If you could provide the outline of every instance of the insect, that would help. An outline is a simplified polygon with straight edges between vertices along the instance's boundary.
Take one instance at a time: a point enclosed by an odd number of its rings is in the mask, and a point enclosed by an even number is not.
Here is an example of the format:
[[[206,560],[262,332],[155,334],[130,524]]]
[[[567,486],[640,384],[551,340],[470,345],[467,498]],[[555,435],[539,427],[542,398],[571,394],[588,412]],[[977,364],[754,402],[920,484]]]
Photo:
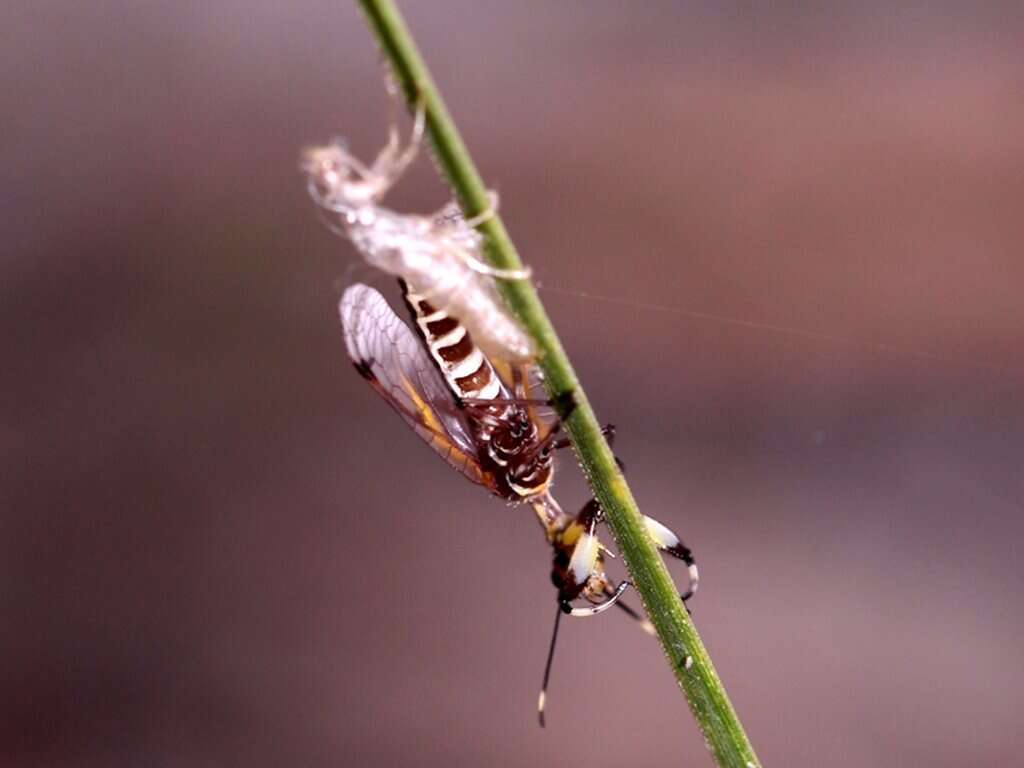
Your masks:
[[[339,306],[347,350],[357,370],[427,444],[461,474],[510,503],[530,503],[554,551],[552,580],[558,591],[556,620],[538,704],[540,721],[543,726],[546,692],[561,615],[593,616],[616,604],[639,621],[641,617],[618,600],[629,583],[615,584],[604,572],[606,550],[594,532],[604,516],[596,501],[588,502],[575,517],[564,512],[551,494],[554,450],[567,446],[567,441],[558,438],[559,421],[544,424],[535,411],[549,401],[529,397],[529,366],[490,361],[475,344],[468,329],[455,317],[403,282],[403,296],[418,331],[418,337],[398,318],[380,292],[360,283],[346,289]],[[698,572],[689,549],[665,526],[645,516],[647,529],[657,547],[689,564],[690,584],[681,599],[686,600],[697,590]]]
[[[397,94],[391,86],[392,115],[388,141],[369,167],[361,163],[340,140],[305,151],[302,166],[307,175],[309,193],[319,207],[332,215],[329,226],[346,236],[369,264],[406,280],[435,307],[459,317],[488,356],[522,363],[534,358],[532,341],[506,309],[497,292],[494,279],[526,279],[530,270],[505,270],[492,267],[482,259],[483,238],[474,228],[495,214],[498,198],[493,192],[489,211],[467,220],[453,202],[431,215],[401,214],[381,206],[381,200],[415,158],[424,133],[425,110],[422,104],[417,107],[411,139],[406,147],[402,148],[395,120]]]

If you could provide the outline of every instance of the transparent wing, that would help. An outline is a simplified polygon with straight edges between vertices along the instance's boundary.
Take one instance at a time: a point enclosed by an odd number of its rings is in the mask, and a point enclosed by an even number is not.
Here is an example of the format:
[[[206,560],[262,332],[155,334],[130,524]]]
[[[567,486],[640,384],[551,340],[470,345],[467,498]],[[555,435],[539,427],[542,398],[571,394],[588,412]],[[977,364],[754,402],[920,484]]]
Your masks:
[[[481,469],[476,447],[463,413],[456,405],[445,381],[428,356],[420,341],[404,322],[400,320],[380,293],[365,284],[355,284],[344,292],[339,308],[348,353],[358,371],[399,414],[413,430],[453,467],[475,483],[488,485]]]

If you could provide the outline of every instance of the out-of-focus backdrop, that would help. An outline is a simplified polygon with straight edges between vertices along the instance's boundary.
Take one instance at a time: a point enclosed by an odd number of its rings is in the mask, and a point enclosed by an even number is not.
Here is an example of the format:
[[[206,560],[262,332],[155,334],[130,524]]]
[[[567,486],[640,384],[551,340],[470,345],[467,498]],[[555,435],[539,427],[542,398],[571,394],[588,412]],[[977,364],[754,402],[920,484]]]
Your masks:
[[[365,158],[383,143],[387,108],[374,44],[349,2],[110,2],[9,3],[0,14],[2,419],[0,423],[0,763],[6,766],[362,766],[711,765],[657,646],[619,614],[564,624],[544,733],[533,714],[553,611],[548,548],[529,510],[504,508],[434,457],[356,375],[346,359],[334,307],[357,255],[318,221],[296,166],[301,147],[342,133]],[[704,579],[694,616],[764,763],[770,766],[1008,766],[1020,761],[1024,411],[1024,51],[1018,10],[953,3],[789,4],[759,10],[746,3],[460,3],[404,2],[409,22],[487,181],[500,190],[506,224],[545,290],[542,295],[601,417],[620,426],[617,446],[643,509],[679,531],[698,553]],[[448,195],[425,156],[388,200],[399,210],[434,211]],[[558,494],[568,508],[586,499],[571,454],[562,459]]]

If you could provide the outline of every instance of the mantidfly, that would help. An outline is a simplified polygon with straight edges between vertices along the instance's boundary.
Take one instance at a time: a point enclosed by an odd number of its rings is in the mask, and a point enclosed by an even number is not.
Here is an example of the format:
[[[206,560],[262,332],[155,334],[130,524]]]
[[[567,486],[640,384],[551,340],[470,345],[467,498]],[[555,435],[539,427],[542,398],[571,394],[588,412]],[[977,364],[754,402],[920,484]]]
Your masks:
[[[309,193],[318,206],[330,215],[329,226],[347,237],[368,263],[402,279],[433,306],[461,319],[488,357],[520,363],[534,359],[533,343],[504,305],[493,281],[528,279],[530,269],[508,270],[493,267],[483,260],[483,238],[476,228],[493,216],[498,204],[497,194],[492,193],[489,210],[467,220],[453,202],[431,215],[401,214],[381,206],[382,199],[416,157],[425,132],[425,105],[417,104],[410,141],[403,149],[397,125],[397,91],[388,79],[388,89],[392,106],[387,143],[368,167],[358,160],[341,140],[305,151],[302,166],[307,175]]]
[[[605,554],[611,555],[594,533],[604,516],[596,501],[588,502],[576,516],[566,515],[552,495],[553,451],[568,446],[568,440],[558,437],[560,421],[545,424],[536,410],[553,404],[549,400],[531,397],[529,382],[530,365],[491,361],[474,342],[470,332],[453,313],[439,308],[403,281],[404,298],[418,332],[416,336],[375,289],[359,283],[346,289],[339,306],[347,350],[356,370],[431,448],[463,475],[510,503],[530,503],[554,551],[552,580],[557,589],[558,608],[538,706],[540,722],[543,726],[546,693],[561,615],[594,616],[616,604],[640,622],[642,618],[618,600],[629,583],[616,584],[604,573]],[[689,565],[690,586],[680,597],[685,601],[697,590],[698,572],[690,551],[671,530],[647,516],[644,522],[655,545]],[[572,411],[571,399],[561,409]],[[610,439],[615,430],[605,427]]]

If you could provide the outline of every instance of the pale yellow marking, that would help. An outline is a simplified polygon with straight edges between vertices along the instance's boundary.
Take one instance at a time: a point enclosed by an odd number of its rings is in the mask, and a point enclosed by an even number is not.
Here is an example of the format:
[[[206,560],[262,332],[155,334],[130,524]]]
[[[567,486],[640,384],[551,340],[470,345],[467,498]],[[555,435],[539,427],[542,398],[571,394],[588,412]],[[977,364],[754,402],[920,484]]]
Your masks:
[[[582,535],[574,548],[569,567],[576,584],[584,584],[594,570],[599,552],[599,544],[596,536],[589,533]]]

